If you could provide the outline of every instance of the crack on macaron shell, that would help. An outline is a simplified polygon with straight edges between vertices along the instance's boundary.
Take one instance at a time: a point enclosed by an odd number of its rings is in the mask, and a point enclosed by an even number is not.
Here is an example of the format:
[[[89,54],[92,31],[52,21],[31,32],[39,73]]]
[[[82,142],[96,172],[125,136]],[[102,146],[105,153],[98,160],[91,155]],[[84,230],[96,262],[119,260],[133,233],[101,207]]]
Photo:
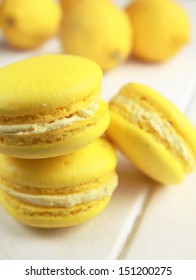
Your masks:
[[[149,103],[143,98],[142,103],[137,100],[135,101],[129,97],[120,94],[112,99],[110,106],[111,110],[118,113],[125,119],[130,123],[136,125],[141,129],[152,135],[160,142],[169,150],[179,158],[181,163],[183,164],[183,168],[187,171],[192,170],[195,165],[195,158],[191,149],[183,138],[171,124],[170,122],[165,119],[160,112],[153,111],[153,106],[150,107]],[[137,99],[141,100],[141,96]]]
[[[118,182],[117,176],[114,172],[111,177],[110,175],[105,181],[102,177],[102,182],[98,181],[94,181],[93,184],[93,188],[83,190],[82,187],[80,192],[73,192],[69,194],[59,194],[61,195],[56,194],[50,195],[43,194],[37,195],[17,192],[10,188],[6,188],[2,183],[0,188],[14,198],[30,204],[35,205],[49,207],[64,207],[69,208],[85,203],[95,200],[101,200],[105,197],[111,196],[117,186]],[[92,182],[89,182],[91,186]],[[88,186],[88,183],[84,184]],[[74,191],[74,186],[73,189]]]
[[[99,107],[97,111],[91,116],[79,122],[67,126],[62,129],[59,129],[51,131],[41,134],[11,134],[5,135],[7,134],[2,134],[0,138],[0,143],[9,146],[9,145],[18,146],[24,146],[48,144],[52,144],[57,143],[64,140],[64,139],[70,135],[72,136],[80,131],[80,132],[98,124],[100,120],[105,118],[108,113],[108,104],[101,100],[99,104]]]

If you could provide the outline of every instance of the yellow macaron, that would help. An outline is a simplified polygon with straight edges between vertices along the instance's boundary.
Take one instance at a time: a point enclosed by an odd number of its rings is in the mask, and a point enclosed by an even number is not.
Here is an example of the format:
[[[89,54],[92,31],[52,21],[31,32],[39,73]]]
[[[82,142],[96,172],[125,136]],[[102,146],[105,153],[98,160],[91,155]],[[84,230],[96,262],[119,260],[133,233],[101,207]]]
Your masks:
[[[12,156],[22,158],[44,158],[56,156],[72,152],[90,143],[99,137],[108,127],[110,118],[109,115],[108,104],[101,100],[100,94],[102,78],[102,72],[99,66],[92,61],[86,58],[68,55],[43,55],[18,62],[7,66],[0,69],[0,152]]]
[[[117,160],[115,150],[109,141],[103,138],[100,138],[89,145],[73,153],[57,157],[45,159],[26,159],[12,158],[5,155],[0,155],[0,202],[7,212],[17,220],[30,226],[48,228],[65,227],[83,223],[98,214],[109,202],[113,192],[117,186],[117,177],[115,170]]]
[[[191,172],[195,166],[196,162],[196,130],[185,116],[172,104],[164,97],[149,87],[135,83],[125,85],[115,97],[110,101],[111,121],[107,134],[116,144],[125,156],[129,159],[148,176],[159,182],[167,184],[175,184],[179,182],[184,178],[185,174]]]

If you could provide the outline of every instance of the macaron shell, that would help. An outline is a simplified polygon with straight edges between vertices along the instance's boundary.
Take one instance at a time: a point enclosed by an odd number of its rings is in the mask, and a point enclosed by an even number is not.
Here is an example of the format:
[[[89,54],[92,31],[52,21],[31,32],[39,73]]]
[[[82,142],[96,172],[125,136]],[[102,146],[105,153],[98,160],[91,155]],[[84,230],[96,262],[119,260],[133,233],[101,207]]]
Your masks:
[[[104,102],[100,102],[99,110],[92,116],[88,119],[79,123],[76,125],[70,126],[70,130],[66,129],[60,129],[48,134],[44,134],[45,141],[42,140],[43,135],[39,134],[33,142],[28,145],[24,145],[24,140],[30,138],[25,135],[20,137],[19,143],[17,143],[17,138],[15,139],[14,144],[8,144],[4,141],[5,142],[0,143],[0,152],[14,157],[31,159],[36,158],[45,158],[54,157],[73,152],[89,144],[102,135],[105,131],[109,125],[110,120],[110,116],[108,108],[108,104]],[[52,135],[54,134],[55,141],[51,141],[47,139]],[[23,143],[21,146],[20,142]],[[63,133],[64,135],[62,139]]]
[[[122,117],[114,112],[111,112],[111,123],[107,131],[107,134],[114,142],[126,157],[136,165],[141,171],[155,180],[162,183],[169,184],[175,184],[181,181],[185,175],[185,173],[179,161],[174,157],[172,153],[165,148],[162,144],[158,143],[154,137],[150,134],[138,128],[137,126],[130,123]]]
[[[49,188],[53,188],[54,190],[68,186],[73,186],[85,184],[99,179],[115,169],[117,162],[116,152],[112,144],[104,138],[100,138],[89,145],[73,153],[57,157],[46,159],[36,159],[32,160],[9,157],[1,154],[0,157],[1,164],[0,165],[0,177],[5,181],[11,182],[17,185],[36,187],[42,189]]]
[[[67,107],[86,98],[95,92],[100,88],[102,77],[102,72],[99,66],[94,62],[86,58],[69,55],[42,55],[11,64],[0,69],[0,116],[10,117],[30,115],[34,115],[38,113],[58,108]],[[98,91],[96,96],[99,96]]]
[[[9,214],[18,221],[29,226],[35,227],[46,228],[57,228],[77,225],[85,222],[94,217],[98,214],[106,207],[110,200],[110,197],[105,197],[104,199],[83,204],[70,208],[45,207],[34,206],[23,202],[12,197],[1,190],[0,191],[0,202]]]

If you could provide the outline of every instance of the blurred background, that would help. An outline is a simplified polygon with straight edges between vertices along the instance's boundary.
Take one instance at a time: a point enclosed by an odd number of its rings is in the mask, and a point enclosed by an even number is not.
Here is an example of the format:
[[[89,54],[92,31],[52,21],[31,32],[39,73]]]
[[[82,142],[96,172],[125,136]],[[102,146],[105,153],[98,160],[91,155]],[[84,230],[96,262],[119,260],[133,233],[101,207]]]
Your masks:
[[[119,0],[102,0],[98,1],[84,0],[62,0],[58,1],[52,0],[1,0],[0,9],[0,51],[1,55],[0,60],[3,64],[3,55],[11,56],[16,54],[25,56],[25,52],[29,56],[39,53],[64,53],[85,56],[96,61],[105,72],[112,70],[133,58],[144,63],[163,63],[173,58],[192,40],[191,35],[191,25],[189,17],[181,4],[179,0],[141,0],[137,1]]]

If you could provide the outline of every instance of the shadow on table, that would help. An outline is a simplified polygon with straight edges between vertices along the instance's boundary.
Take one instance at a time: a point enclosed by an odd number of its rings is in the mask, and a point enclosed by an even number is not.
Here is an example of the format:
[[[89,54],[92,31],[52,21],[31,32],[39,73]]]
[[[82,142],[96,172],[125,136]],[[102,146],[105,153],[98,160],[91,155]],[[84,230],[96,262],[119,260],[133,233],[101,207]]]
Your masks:
[[[124,190],[128,188],[132,190],[132,191],[140,189],[147,185],[153,185],[156,183],[144,174],[138,169],[130,162],[125,158],[121,155],[119,155],[119,163],[117,168],[117,172],[119,177],[119,181],[120,187],[124,189]]]

